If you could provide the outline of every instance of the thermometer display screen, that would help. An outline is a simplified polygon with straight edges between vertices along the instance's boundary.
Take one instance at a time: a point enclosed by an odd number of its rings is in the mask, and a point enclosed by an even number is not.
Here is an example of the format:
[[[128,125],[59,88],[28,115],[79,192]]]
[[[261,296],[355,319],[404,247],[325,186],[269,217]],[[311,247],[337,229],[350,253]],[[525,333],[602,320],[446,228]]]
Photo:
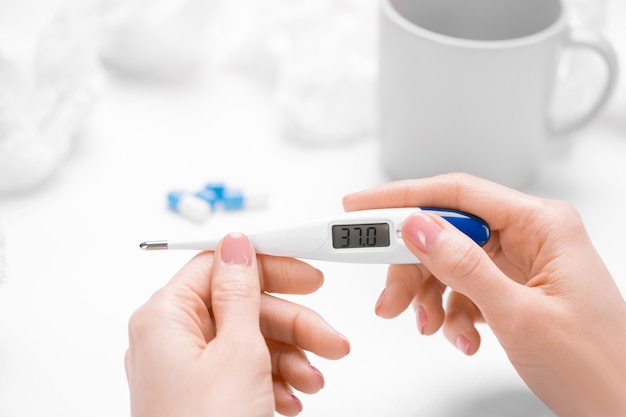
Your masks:
[[[333,248],[338,249],[363,248],[372,247],[390,247],[389,223],[375,223],[373,224],[356,224],[332,225],[332,238]]]

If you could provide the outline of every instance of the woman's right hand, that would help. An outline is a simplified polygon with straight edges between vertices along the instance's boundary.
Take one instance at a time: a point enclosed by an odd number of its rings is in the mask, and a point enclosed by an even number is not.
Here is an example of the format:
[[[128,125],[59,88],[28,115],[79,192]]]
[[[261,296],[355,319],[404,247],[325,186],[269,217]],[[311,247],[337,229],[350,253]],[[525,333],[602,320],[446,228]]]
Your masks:
[[[376,306],[377,315],[388,318],[395,317],[413,303],[420,331],[431,335],[443,326],[446,337],[466,354],[474,354],[481,341],[474,323],[484,321],[491,327],[517,371],[533,391],[557,413],[564,416],[626,416],[626,304],[612,277],[594,247],[576,210],[570,204],[530,196],[484,180],[461,174],[451,174],[431,178],[396,182],[346,196],[343,204],[347,211],[388,207],[435,207],[455,209],[474,214],[487,221],[492,230],[492,237],[483,250],[466,236],[441,218],[421,211],[411,216],[403,224],[403,238],[422,263],[414,265],[394,265],[390,267],[386,287]],[[452,288],[445,310],[441,302],[446,287]]]

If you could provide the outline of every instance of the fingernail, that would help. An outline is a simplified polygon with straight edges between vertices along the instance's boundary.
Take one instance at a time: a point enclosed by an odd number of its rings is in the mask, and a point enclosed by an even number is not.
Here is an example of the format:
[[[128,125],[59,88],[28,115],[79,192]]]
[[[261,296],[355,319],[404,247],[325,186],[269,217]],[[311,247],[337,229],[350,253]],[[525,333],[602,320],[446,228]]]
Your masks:
[[[339,334],[339,335],[343,342],[343,347],[346,355],[350,352],[351,348],[351,346],[349,341],[347,337],[342,334]]]
[[[425,309],[421,306],[419,306],[416,310],[417,325],[419,330],[422,335],[424,334],[426,325],[427,325],[428,321],[427,315]]]
[[[299,398],[292,392],[290,392],[290,396],[295,404],[297,409],[297,413],[299,414],[303,409],[303,405]]]
[[[403,235],[411,242],[422,250],[427,252],[432,245],[437,239],[443,229],[440,225],[424,213],[420,213],[418,212],[408,217],[405,221],[403,227]]]
[[[315,367],[309,364],[309,366],[311,369],[316,375],[319,381],[320,387],[320,389],[324,387],[325,383],[325,380],[322,373]]]
[[[246,266],[252,266],[252,252],[249,239],[244,235],[240,233],[231,233],[224,237],[221,246],[221,257],[224,263]]]
[[[384,289],[379,296],[375,306],[375,314],[378,316],[380,316],[379,310],[383,302],[385,295],[386,289]]]
[[[469,354],[470,343],[468,339],[464,336],[460,335],[456,338],[455,343],[457,348],[462,352],[467,355]]]

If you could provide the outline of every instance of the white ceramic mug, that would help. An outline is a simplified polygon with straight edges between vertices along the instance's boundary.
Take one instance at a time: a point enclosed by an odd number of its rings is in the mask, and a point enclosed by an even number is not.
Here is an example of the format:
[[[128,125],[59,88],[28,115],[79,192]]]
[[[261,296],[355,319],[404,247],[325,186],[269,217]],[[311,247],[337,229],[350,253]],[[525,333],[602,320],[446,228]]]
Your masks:
[[[380,152],[384,169],[394,179],[413,178],[453,171],[463,171],[515,187],[524,186],[536,173],[554,138],[584,125],[594,118],[607,102],[616,82],[618,67],[614,51],[607,41],[593,34],[584,39],[569,29],[562,3],[558,0],[381,0],[379,60],[379,80]],[[561,51],[569,47],[589,49],[602,57],[608,69],[603,91],[585,114],[559,127],[551,115],[551,99],[557,83],[557,68]]]

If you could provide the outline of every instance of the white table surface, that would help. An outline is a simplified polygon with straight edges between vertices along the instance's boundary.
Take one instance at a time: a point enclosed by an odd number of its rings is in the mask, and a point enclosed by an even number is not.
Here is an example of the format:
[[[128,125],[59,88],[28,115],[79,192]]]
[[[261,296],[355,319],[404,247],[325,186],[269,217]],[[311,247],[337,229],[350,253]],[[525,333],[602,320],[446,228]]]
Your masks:
[[[59,172],[47,184],[32,192],[0,199],[0,220],[5,242],[4,276],[0,288],[0,417],[97,417],[128,416],[128,395],[123,363],[127,342],[127,322],[130,314],[171,277],[192,254],[188,252],[146,253],[137,249],[142,240],[254,230],[269,224],[340,212],[342,195],[387,181],[377,162],[377,142],[372,138],[337,147],[302,147],[281,136],[270,91],[238,75],[218,71],[185,87],[169,87],[111,79],[87,131]],[[438,333],[430,338],[419,335],[411,311],[394,320],[383,320],[374,315],[374,305],[385,281],[386,266],[344,265],[318,262],[326,277],[324,286],[314,295],[290,297],[319,311],[352,342],[351,354],[338,362],[310,356],[312,361],[326,376],[326,386],[318,395],[301,395],[305,407],[302,416],[523,416],[530,417],[550,415],[519,379],[494,337],[482,326],[483,344],[476,356],[464,357]],[[553,161],[526,192],[567,200],[578,207],[597,246],[622,291],[626,292],[626,265],[624,261],[626,214],[626,85],[621,83],[606,112],[592,125],[576,134],[569,153]],[[193,188],[213,179],[269,192],[268,209],[216,215],[200,226],[165,210],[165,193],[174,188]],[[608,28],[621,56],[626,56],[624,31],[613,24]],[[356,165],[359,169],[345,169],[345,164]]]

